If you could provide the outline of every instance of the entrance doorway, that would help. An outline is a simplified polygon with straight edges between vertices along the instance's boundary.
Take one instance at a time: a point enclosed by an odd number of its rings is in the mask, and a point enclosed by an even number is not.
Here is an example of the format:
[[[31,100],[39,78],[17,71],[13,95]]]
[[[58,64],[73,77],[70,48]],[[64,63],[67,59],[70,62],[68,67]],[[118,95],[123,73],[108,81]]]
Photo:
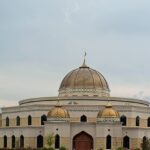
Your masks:
[[[73,150],[92,150],[93,148],[93,140],[92,136],[87,133],[83,131],[81,132],[75,136],[74,135],[73,142]]]

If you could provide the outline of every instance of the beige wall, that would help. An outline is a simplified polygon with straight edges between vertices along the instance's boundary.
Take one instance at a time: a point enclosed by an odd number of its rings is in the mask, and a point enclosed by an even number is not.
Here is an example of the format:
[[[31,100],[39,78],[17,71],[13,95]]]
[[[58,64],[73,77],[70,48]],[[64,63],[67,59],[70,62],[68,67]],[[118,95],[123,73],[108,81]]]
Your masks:
[[[68,137],[61,137],[61,141],[59,142],[61,142],[61,146],[65,146],[67,149],[70,149],[70,138]]]
[[[96,150],[98,150],[102,148],[103,149],[105,149],[106,145],[106,139],[101,137],[97,138],[96,139]]]
[[[40,126],[41,124],[41,118],[37,117],[32,117],[32,125],[35,126]],[[28,126],[28,118],[20,118],[20,126]],[[12,120],[10,117],[9,122],[9,127],[15,127],[16,125],[16,118],[12,118]],[[6,127],[6,121],[4,118],[2,121],[2,127]]]
[[[141,148],[142,139],[132,138],[130,140],[130,149],[139,148]]]

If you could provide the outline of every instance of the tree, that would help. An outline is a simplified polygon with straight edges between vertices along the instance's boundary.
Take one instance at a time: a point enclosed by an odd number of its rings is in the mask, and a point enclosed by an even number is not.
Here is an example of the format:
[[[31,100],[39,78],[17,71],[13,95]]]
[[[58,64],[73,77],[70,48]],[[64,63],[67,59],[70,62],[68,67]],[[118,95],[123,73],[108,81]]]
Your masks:
[[[149,139],[146,137],[144,137],[143,140],[142,145],[141,143],[142,150],[150,150],[150,139]]]
[[[50,134],[47,134],[46,139],[46,143],[50,149],[51,147],[52,149],[52,145],[54,144],[54,134],[53,133],[49,133]]]

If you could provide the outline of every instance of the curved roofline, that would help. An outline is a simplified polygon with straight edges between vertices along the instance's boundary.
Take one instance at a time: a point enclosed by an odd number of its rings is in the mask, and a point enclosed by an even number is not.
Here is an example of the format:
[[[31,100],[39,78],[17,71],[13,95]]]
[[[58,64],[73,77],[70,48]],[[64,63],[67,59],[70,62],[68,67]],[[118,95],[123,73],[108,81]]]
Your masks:
[[[150,105],[150,102],[149,102],[145,100],[131,98],[117,97],[96,97],[84,96],[72,97],[74,96],[68,97],[59,97],[55,96],[57,97],[42,97],[34,98],[26,99],[19,101],[19,105],[21,105],[29,103],[39,102],[42,101],[40,102],[47,101],[58,101],[59,98],[60,101],[71,100],[83,100],[90,101],[88,100],[92,101],[90,100],[102,101],[100,100],[106,101],[110,101],[125,102],[129,102],[141,104],[148,106]]]

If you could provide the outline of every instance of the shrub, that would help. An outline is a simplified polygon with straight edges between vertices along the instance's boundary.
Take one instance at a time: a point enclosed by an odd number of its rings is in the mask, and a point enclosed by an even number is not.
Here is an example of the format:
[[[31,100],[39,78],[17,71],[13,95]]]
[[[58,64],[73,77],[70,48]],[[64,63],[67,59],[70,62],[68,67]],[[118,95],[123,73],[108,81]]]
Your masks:
[[[115,150],[124,150],[124,148],[123,147],[119,147]]]
[[[61,150],[67,150],[67,148],[63,146],[62,146],[58,149]]]

